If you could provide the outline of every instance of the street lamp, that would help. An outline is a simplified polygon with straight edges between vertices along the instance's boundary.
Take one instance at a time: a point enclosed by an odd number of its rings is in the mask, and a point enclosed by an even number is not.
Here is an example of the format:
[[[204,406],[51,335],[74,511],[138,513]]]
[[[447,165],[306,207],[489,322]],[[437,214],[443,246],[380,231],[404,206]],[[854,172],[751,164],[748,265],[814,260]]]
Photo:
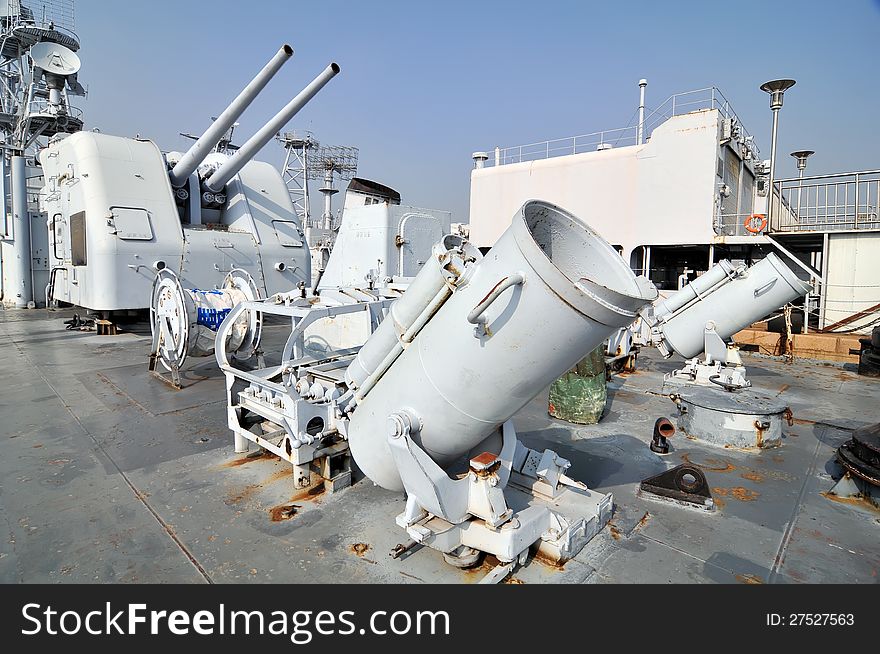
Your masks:
[[[799,178],[802,178],[807,165],[807,160],[811,155],[815,154],[815,151],[809,150],[801,150],[790,153],[790,156],[794,157],[797,161],[797,166]]]
[[[768,182],[769,189],[768,196],[768,224],[772,226],[772,215],[775,169],[778,123],[778,113],[783,105],[783,98],[785,91],[795,85],[795,80],[787,79],[779,79],[766,82],[759,88],[770,95],[770,107],[773,113],[771,146],[769,179]]]
[[[790,153],[790,155],[796,159],[799,179],[798,191],[797,214],[797,219],[800,223],[801,217],[801,210],[802,180],[807,164],[807,159],[816,152],[810,150],[801,150]],[[809,193],[808,195],[808,202],[809,200]]]

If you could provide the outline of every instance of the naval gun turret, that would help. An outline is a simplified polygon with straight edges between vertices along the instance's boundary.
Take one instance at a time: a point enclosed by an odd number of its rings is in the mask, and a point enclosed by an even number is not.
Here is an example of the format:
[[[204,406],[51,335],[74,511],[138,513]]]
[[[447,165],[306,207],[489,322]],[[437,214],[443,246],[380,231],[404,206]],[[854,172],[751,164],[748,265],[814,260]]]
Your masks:
[[[232,270],[242,271],[251,277],[260,296],[266,297],[310,282],[310,258],[302,227],[280,173],[272,165],[253,159],[265,144],[340,71],[338,64],[331,64],[239,148],[229,144],[229,133],[238,119],[294,52],[288,44],[283,46],[185,153],[163,153],[151,140],[82,132],[54,140],[39,154],[46,182],[41,192],[41,207],[48,217],[51,276],[46,291],[48,301],[61,301],[104,313],[148,308],[154,279],[159,271],[170,270],[187,289],[211,289],[219,287]]]

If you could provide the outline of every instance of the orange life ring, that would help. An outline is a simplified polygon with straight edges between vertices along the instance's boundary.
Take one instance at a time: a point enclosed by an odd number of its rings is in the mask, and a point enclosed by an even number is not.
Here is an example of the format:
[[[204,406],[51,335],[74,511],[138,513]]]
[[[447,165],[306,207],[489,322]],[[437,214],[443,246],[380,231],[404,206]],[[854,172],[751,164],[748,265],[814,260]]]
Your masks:
[[[767,228],[767,217],[763,214],[752,214],[744,221],[744,226],[747,231],[754,234],[762,233]],[[753,225],[753,220],[757,218],[761,219],[760,226],[756,228]]]

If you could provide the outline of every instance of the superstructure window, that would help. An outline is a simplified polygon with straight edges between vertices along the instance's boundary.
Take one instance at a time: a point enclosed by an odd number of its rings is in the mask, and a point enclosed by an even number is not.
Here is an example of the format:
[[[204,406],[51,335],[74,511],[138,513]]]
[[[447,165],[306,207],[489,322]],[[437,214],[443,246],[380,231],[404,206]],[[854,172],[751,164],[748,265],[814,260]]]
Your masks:
[[[87,265],[86,234],[85,212],[78,212],[70,216],[71,261],[73,266],[83,266]]]

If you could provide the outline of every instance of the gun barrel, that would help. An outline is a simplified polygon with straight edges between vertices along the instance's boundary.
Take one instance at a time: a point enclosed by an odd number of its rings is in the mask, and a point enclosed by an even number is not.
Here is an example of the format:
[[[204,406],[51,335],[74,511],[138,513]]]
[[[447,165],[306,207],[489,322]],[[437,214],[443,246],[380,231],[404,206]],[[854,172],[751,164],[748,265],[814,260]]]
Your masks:
[[[293,117],[306,104],[341,70],[336,63],[332,63],[295,97],[265,125],[247,141],[224,163],[211,175],[205,181],[207,189],[216,193],[222,190],[230,179],[236,175],[246,163],[256,155]]]
[[[293,54],[293,48],[285,43],[274,56],[207,129],[176,164],[170,173],[171,184],[176,187],[182,186],[191,174],[219,142],[230,128],[283,65]]]

